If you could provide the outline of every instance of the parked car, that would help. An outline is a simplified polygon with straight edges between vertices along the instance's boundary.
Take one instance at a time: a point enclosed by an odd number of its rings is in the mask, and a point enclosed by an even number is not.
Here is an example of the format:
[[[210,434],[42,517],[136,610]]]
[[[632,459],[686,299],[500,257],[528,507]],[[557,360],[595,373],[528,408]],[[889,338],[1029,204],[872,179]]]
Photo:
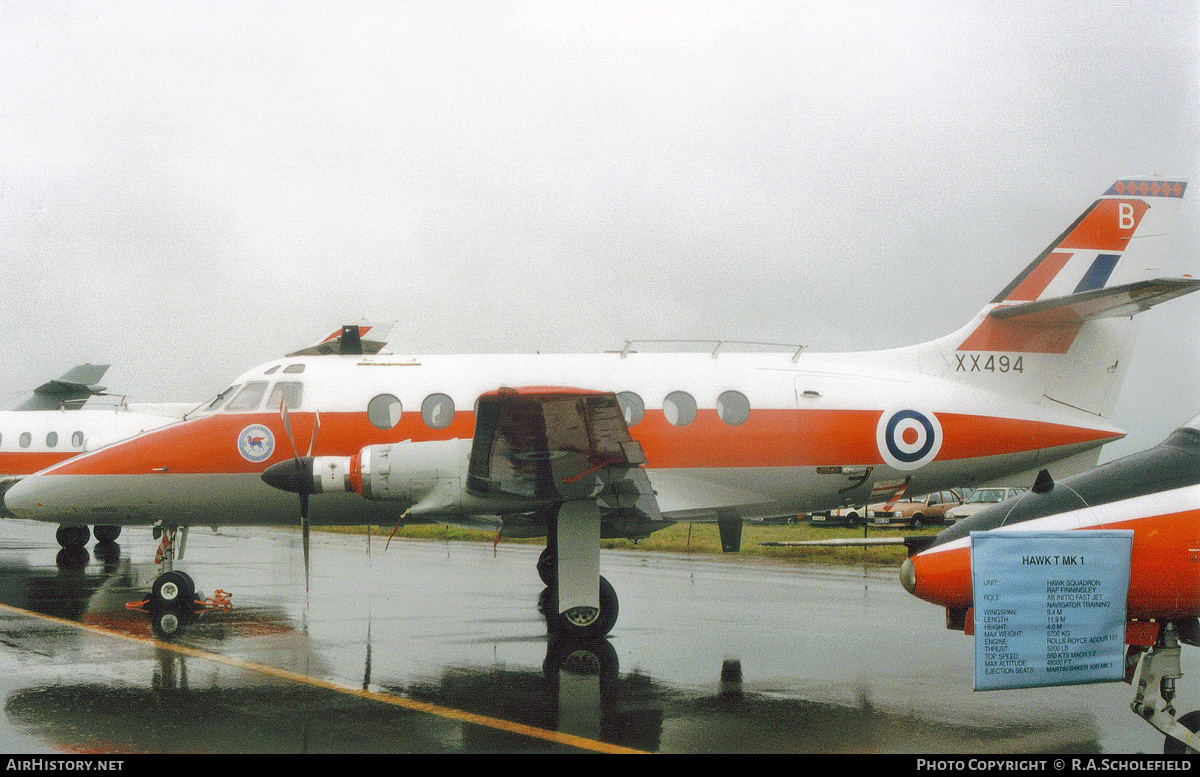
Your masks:
[[[918,497],[896,501],[890,508],[885,510],[886,504],[871,505],[871,525],[890,527],[910,525],[918,528],[924,525],[945,523],[945,511],[962,503],[962,498],[958,491],[950,488]]]
[[[1021,487],[983,487],[977,489],[958,506],[952,508],[946,512],[946,519],[952,522],[957,522],[988,506],[1025,493],[1028,489]]]
[[[865,515],[867,511],[864,505],[859,507],[845,507],[824,511],[809,513],[809,522],[816,525],[827,525],[860,526],[866,522]]]

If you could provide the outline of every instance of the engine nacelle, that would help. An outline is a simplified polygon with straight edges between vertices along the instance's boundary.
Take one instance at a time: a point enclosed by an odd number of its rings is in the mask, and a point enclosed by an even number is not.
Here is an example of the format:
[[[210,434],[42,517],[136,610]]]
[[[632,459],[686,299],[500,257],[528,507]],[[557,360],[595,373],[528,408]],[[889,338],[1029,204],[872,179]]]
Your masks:
[[[553,499],[514,495],[474,495],[465,488],[472,445],[470,438],[440,441],[406,442],[368,446],[352,456],[321,456],[282,461],[268,468],[262,475],[263,481],[276,488],[294,493],[313,494],[340,492],[355,492],[370,500],[401,503],[413,516],[435,517],[449,515],[495,515],[531,511],[550,503]]]
[[[455,498],[463,491],[471,441],[454,439],[443,441],[409,442],[369,446],[362,449],[357,456],[351,458],[347,478],[352,490],[371,500],[407,502],[413,504],[419,503],[436,493]],[[330,467],[331,478],[337,478],[336,467]],[[318,468],[314,461],[314,477]]]

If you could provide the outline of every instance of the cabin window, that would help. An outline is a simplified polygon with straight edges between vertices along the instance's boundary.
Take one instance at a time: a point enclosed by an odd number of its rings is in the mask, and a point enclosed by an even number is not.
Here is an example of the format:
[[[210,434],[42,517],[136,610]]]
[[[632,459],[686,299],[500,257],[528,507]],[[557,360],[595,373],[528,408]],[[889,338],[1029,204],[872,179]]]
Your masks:
[[[26,448],[30,447],[32,438],[30,432],[25,432],[20,434],[19,440],[19,444],[21,448]]]
[[[58,442],[58,434],[52,431],[47,434],[46,439],[46,443],[47,447],[52,448],[56,447]]]
[[[391,429],[399,422],[402,412],[401,400],[390,394],[382,394],[373,398],[367,406],[368,419],[372,425],[379,429]]]
[[[281,403],[285,403],[289,411],[295,411],[301,407],[303,388],[303,384],[295,381],[279,381],[273,388],[266,406],[268,410],[275,410],[279,408]]]
[[[256,410],[261,403],[268,383],[264,381],[253,381],[247,383],[244,387],[234,398],[225,409],[229,411],[241,411]]]
[[[637,424],[642,420],[644,413],[644,402],[638,394],[626,391],[617,394],[617,399],[625,420],[627,426],[633,426]]]
[[[665,399],[663,406],[664,414],[669,422],[676,426],[685,426],[691,423],[696,417],[697,407],[695,400],[690,394],[680,391],[670,393]]]
[[[72,446],[76,448],[82,448],[84,443],[84,435],[82,431],[77,431],[72,434],[71,442]]]
[[[274,373],[278,370],[280,365],[275,365],[268,369],[263,373],[266,375],[270,375]]]
[[[206,411],[214,411],[223,403],[239,388],[240,384],[235,384],[218,394],[206,409]]]
[[[283,369],[283,372],[289,374],[296,374],[304,372],[305,368],[305,364],[301,363],[294,364],[290,364]]]
[[[736,426],[746,422],[750,413],[750,407],[747,397],[738,391],[726,391],[717,398],[717,412],[720,419],[727,424]]]
[[[454,402],[448,395],[436,393],[428,396],[422,403],[422,417],[427,426],[434,429],[444,429],[452,422],[455,412]]]

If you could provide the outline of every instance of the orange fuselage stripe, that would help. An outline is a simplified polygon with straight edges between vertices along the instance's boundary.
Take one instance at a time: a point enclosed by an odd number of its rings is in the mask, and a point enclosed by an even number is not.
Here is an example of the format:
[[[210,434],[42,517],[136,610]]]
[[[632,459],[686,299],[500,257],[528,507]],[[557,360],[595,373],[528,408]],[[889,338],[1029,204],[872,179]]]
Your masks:
[[[651,468],[714,468],[815,466],[884,463],[876,442],[876,428],[882,411],[862,410],[755,410],[743,424],[732,426],[720,421],[715,410],[700,410],[691,425],[673,427],[661,411],[651,410],[629,431],[643,446]],[[219,414],[158,430],[56,467],[54,475],[183,473],[257,473],[294,455],[278,413]],[[938,460],[966,459],[1102,441],[1120,436],[1110,431],[1016,419],[948,413],[938,415],[944,434]],[[458,412],[449,426],[439,430],[428,429],[418,413],[406,414],[392,430],[379,430],[370,424],[365,413],[323,413],[314,455],[350,456],[368,445],[471,437],[474,430],[474,413]],[[238,452],[240,432],[254,423],[268,427],[274,436],[274,450],[266,460],[252,463]],[[293,412],[290,419],[301,451],[307,450],[314,415]]]

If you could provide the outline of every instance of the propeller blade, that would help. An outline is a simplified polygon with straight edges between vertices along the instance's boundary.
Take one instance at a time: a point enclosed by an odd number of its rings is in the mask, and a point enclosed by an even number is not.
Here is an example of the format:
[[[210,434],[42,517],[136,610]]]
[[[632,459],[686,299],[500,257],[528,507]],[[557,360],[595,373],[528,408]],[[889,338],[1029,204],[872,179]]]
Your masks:
[[[287,411],[286,400],[281,399],[280,406],[280,412],[285,432],[290,443],[296,460],[300,459],[298,448],[292,428],[289,415]]]
[[[320,426],[320,418],[319,411],[315,413],[314,424],[310,439],[310,442],[306,456],[311,457],[315,447],[315,443],[317,439]]]
[[[303,554],[305,571],[306,597],[309,591],[310,569],[310,527],[308,519],[308,493],[301,493],[301,521]]]

